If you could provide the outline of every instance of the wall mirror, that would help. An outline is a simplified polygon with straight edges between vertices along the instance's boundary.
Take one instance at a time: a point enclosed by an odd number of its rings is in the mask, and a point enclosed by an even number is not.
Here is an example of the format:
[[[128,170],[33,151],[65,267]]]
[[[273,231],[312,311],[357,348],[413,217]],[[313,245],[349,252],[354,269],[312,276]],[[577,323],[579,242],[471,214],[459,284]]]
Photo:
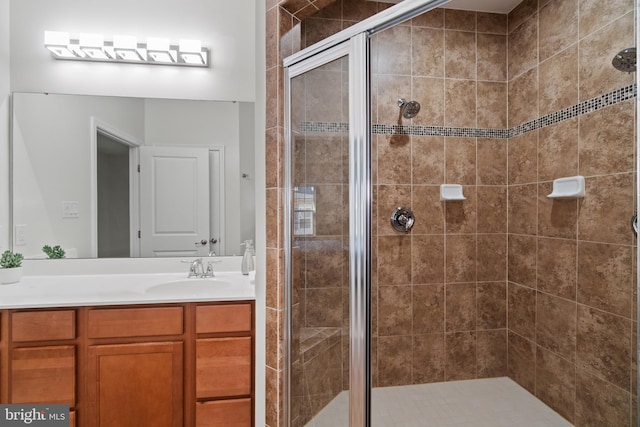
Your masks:
[[[66,258],[89,258],[233,255],[241,253],[240,243],[255,236],[254,135],[254,104],[250,102],[228,102],[33,93],[13,93],[12,100],[11,178],[12,182],[12,248],[31,259],[46,258],[41,247],[59,245],[66,251]]]

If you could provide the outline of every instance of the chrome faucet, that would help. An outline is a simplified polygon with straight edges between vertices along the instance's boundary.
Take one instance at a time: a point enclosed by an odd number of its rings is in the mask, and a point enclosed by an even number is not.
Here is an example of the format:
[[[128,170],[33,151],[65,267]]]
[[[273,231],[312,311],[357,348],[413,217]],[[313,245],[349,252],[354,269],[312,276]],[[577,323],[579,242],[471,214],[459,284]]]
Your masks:
[[[208,260],[206,270],[205,272],[204,264],[202,258],[197,258],[192,261],[182,260],[181,262],[190,264],[188,278],[211,278],[215,277],[213,266],[214,263],[220,263],[222,260]]]
[[[191,263],[189,271],[188,278],[198,277],[203,277],[205,273],[204,268],[201,257],[196,259],[191,262]]]
[[[213,269],[213,263],[216,262],[221,262],[219,261],[208,261],[207,263],[207,267],[206,271],[203,275],[202,277],[205,278],[210,278],[215,277],[215,275]]]

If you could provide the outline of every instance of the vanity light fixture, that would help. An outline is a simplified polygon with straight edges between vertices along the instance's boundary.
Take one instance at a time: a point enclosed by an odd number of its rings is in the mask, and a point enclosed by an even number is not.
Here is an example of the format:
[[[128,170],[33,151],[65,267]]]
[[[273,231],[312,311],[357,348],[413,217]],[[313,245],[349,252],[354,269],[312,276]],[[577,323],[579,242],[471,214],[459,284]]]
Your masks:
[[[167,39],[159,38],[147,38],[147,53],[149,60],[158,63],[171,64],[177,62],[177,52],[169,45],[169,41]]]
[[[84,54],[90,58],[96,60],[105,60],[109,58],[106,53],[104,49],[104,39],[102,35],[98,34],[93,34],[81,33],[79,39],[79,50]]]
[[[50,51],[53,56],[61,59],[66,58],[75,58],[77,55],[70,48],[70,37],[69,33],[65,32],[45,31],[45,47]]]
[[[113,58],[128,62],[138,62],[143,61],[146,56],[144,49],[138,49],[138,45],[136,37],[130,36],[115,35],[112,48],[113,50]]]
[[[209,49],[203,48],[200,40],[180,40],[177,45],[172,45],[168,39],[158,38],[148,38],[145,43],[138,43],[136,37],[118,35],[114,36],[113,41],[105,41],[101,34],[82,33],[74,39],[68,32],[45,31],[45,46],[55,59],[124,63],[188,66],[197,67],[209,67]]]
[[[206,52],[203,51],[200,40],[180,40],[179,45],[179,50],[181,59],[186,63],[190,64],[199,65],[205,64],[207,60],[206,56]]]

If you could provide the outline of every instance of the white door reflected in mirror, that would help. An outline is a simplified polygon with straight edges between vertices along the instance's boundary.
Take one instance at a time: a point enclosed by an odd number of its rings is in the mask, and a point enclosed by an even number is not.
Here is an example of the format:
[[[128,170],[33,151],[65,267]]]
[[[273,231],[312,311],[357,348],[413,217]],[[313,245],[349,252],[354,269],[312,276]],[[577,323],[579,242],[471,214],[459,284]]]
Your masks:
[[[219,211],[219,201],[210,218],[210,168],[213,173],[219,169],[219,165],[210,165],[209,148],[145,147],[140,147],[140,196],[142,217],[151,219],[141,225],[141,256],[146,257],[181,256],[207,256],[210,250],[208,244],[211,219],[219,215],[214,215],[215,211]]]

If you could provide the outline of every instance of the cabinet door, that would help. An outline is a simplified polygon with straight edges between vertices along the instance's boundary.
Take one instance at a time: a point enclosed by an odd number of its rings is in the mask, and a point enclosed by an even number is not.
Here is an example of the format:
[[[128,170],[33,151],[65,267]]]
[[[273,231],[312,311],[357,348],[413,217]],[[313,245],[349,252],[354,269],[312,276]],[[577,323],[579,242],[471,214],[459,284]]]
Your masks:
[[[252,427],[252,407],[250,398],[244,399],[236,399],[213,401],[196,404],[196,427]]]
[[[92,426],[103,427],[151,426],[156,427],[181,427],[183,416],[183,351],[181,342],[159,342],[151,343],[89,346],[88,389],[88,411]]]
[[[196,340],[196,398],[208,398],[242,396],[251,394],[252,354],[251,337],[237,337],[235,338],[223,338],[201,339]]]

